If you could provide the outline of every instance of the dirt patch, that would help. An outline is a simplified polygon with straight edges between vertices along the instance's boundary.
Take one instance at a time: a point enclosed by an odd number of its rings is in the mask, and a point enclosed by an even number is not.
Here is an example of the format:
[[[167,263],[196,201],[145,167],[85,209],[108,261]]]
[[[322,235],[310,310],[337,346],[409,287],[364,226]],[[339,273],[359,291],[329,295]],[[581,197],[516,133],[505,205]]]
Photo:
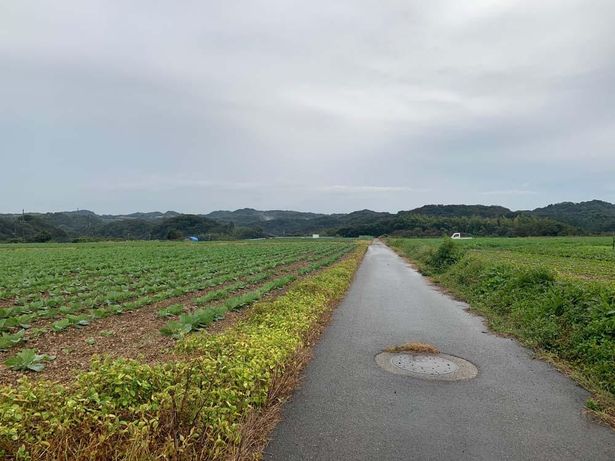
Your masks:
[[[168,320],[155,317],[156,311],[164,306],[152,305],[134,311],[96,321],[86,327],[69,329],[59,333],[48,333],[28,342],[26,346],[42,353],[57,356],[54,361],[47,362],[45,370],[39,374],[27,373],[31,379],[48,379],[60,382],[70,381],[76,374],[89,366],[92,356],[98,354],[106,354],[116,357],[139,358],[148,363],[165,360],[168,351],[173,349],[173,340],[160,334],[159,330]],[[0,384],[15,383],[24,373],[12,371],[2,364],[0,368]],[[12,355],[16,350],[4,353],[3,355]]]
[[[0,307],[13,307],[15,304],[16,298],[10,298],[12,299],[8,299],[0,300]]]

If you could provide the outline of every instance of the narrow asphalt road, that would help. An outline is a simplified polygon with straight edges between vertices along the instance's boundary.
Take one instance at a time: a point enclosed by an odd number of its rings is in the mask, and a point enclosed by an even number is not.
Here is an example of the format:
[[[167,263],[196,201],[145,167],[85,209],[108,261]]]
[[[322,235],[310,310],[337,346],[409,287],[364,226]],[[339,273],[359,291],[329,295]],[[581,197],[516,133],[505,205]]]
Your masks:
[[[562,460],[615,460],[615,431],[591,421],[583,413],[587,392],[546,363],[532,359],[531,353],[513,341],[488,333],[480,318],[467,313],[464,305],[440,293],[384,244],[377,242],[370,247],[346,298],[336,311],[331,324],[316,347],[313,361],[308,365],[303,384],[284,408],[283,419],[275,430],[265,455],[268,460]],[[436,345],[442,352],[467,359],[478,367],[479,375],[472,380],[451,382],[425,380],[390,373],[377,366],[373,357],[386,347],[407,341],[421,341]]]

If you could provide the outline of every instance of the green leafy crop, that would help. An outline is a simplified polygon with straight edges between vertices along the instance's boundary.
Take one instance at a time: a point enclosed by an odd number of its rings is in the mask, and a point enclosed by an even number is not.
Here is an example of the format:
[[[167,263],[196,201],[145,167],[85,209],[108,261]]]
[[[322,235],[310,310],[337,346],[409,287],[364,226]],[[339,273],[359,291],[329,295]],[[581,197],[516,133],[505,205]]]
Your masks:
[[[14,370],[25,371],[31,371],[40,372],[45,368],[44,361],[56,359],[53,356],[37,354],[34,349],[23,349],[14,356],[5,360],[5,365]]]
[[[7,350],[17,344],[21,342],[24,338],[25,330],[21,330],[14,334],[4,333],[0,336],[0,350]]]

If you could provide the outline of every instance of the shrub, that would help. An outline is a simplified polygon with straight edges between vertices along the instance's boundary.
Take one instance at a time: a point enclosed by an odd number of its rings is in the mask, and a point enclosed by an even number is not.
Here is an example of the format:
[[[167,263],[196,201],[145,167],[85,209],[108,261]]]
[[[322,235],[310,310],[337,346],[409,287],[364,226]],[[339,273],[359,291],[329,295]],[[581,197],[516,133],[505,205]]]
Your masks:
[[[429,258],[428,263],[436,273],[441,273],[451,266],[458,262],[464,256],[464,252],[460,245],[450,238],[446,238],[438,247],[434,253]]]

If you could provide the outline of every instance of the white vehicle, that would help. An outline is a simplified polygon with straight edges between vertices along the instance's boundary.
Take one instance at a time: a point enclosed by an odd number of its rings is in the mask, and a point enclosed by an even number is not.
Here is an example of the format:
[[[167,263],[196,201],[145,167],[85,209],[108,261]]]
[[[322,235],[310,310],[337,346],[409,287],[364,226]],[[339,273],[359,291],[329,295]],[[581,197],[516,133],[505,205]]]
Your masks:
[[[472,237],[463,237],[462,238],[461,233],[457,232],[452,234],[451,239],[472,239]]]

